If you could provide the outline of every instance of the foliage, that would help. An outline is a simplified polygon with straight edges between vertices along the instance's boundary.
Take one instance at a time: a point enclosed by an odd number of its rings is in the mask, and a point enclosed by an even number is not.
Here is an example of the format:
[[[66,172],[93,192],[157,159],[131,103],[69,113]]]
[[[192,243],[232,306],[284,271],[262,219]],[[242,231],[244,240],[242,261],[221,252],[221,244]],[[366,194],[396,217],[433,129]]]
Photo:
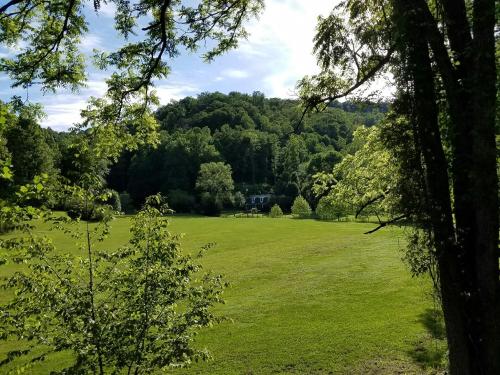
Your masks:
[[[345,205],[340,202],[334,201],[330,196],[325,196],[320,199],[316,208],[315,212],[319,219],[324,220],[333,220],[335,219],[340,221],[341,218],[346,217],[349,213]]]
[[[41,128],[33,119],[21,117],[8,124],[5,133],[6,145],[11,157],[15,183],[21,185],[32,181],[35,176],[44,173],[53,173],[54,167],[53,152],[45,140],[44,134]]]
[[[228,3],[210,0],[203,0],[196,4],[182,1],[157,1],[141,0],[134,4],[121,0],[111,0],[115,8],[115,29],[124,42],[116,51],[96,51],[93,60],[95,67],[112,73],[106,82],[108,87],[104,98],[91,98],[87,109],[82,112],[85,122],[82,126],[95,136],[107,138],[108,154],[117,157],[123,147],[134,149],[139,145],[153,141],[156,125],[149,106],[158,102],[151,80],[165,78],[169,72],[168,60],[178,55],[181,50],[195,51],[208,40],[213,42],[203,58],[209,60],[237,46],[239,39],[248,35],[242,25],[249,19],[258,15],[263,6],[262,0],[247,0]],[[44,90],[54,91],[62,86],[75,90],[84,85],[86,78],[86,67],[85,56],[79,49],[83,37],[88,30],[86,16],[90,11],[88,2],[77,0],[52,2],[48,7],[44,1],[37,0],[26,4],[21,1],[11,1],[0,7],[0,41],[8,46],[18,46],[16,56],[3,57],[0,61],[0,70],[8,74],[16,86],[28,87],[39,82]],[[100,12],[101,1],[93,1],[93,10]]]
[[[344,207],[343,209],[359,215],[363,213],[398,215],[399,201],[398,192],[395,188],[399,177],[398,163],[382,142],[380,127],[376,126],[369,128],[358,128],[354,134],[354,142],[360,145],[358,150],[352,155],[346,155],[342,161],[335,166],[331,174],[321,173],[315,175],[314,193],[318,196],[326,196],[332,203],[336,202]]]
[[[279,218],[283,216],[283,212],[278,204],[274,204],[276,205],[273,205],[269,213],[269,217],[274,218]]]
[[[11,262],[28,262],[28,269],[14,273],[3,286],[15,292],[12,300],[3,304],[0,310],[1,337],[5,339],[16,337],[44,346],[46,350],[31,362],[43,361],[49,353],[70,350],[75,354],[75,362],[60,373],[114,373],[127,370],[139,375],[174,365],[178,366],[209,357],[208,352],[192,348],[193,337],[199,329],[219,320],[210,310],[213,305],[220,302],[224,284],[220,276],[200,273],[201,268],[196,259],[182,253],[178,237],[167,230],[168,220],[164,215],[166,210],[159,197],[152,197],[133,220],[129,244],[116,251],[96,251],[95,246],[107,235],[107,225],[103,223],[90,230],[87,224],[81,249],[87,256],[76,256],[58,253],[50,240],[32,234],[20,239],[2,240],[2,248],[7,249]],[[29,355],[31,350],[11,352],[5,365],[17,356]],[[55,218],[56,223],[64,224],[63,218]],[[78,237],[81,233],[66,229]]]
[[[162,133],[160,144],[157,149],[149,148],[139,151],[130,158],[130,165],[127,172],[127,189],[137,206],[141,204],[148,195],[160,192],[167,195],[170,190],[182,190],[194,195],[196,180],[201,164],[220,160],[220,154],[214,146],[212,137],[208,128],[195,128],[184,132],[176,132],[172,134]]]
[[[256,193],[272,193],[288,196],[292,201],[299,192],[313,203],[314,197],[310,194],[314,173],[331,171],[332,166],[340,161],[344,151],[352,141],[352,133],[359,124],[369,125],[381,119],[386,107],[382,104],[360,104],[348,103],[305,118],[295,135],[293,127],[297,124],[299,116],[297,109],[299,101],[269,98],[258,92],[251,95],[234,92],[228,94],[216,93],[201,93],[196,98],[188,97],[161,107],[155,112],[161,131],[158,148],[146,147],[131,152],[125,151],[111,170],[107,180],[110,187],[119,191],[128,190],[136,205],[140,206],[146,196],[158,192],[167,195],[169,191],[179,189],[191,194],[195,193],[196,179],[200,164],[221,161],[231,166],[233,178],[240,191],[246,195]]]
[[[122,210],[120,195],[117,191],[113,190],[109,190],[109,197],[107,201],[105,202],[108,203],[110,205],[115,212],[121,212]]]
[[[246,200],[244,194],[239,191],[237,191],[234,195],[233,199],[234,203],[234,207],[238,209],[243,209],[245,206]]]
[[[218,216],[224,208],[224,204],[222,200],[215,195],[213,195],[208,192],[202,192],[200,195],[200,199],[201,211],[204,215],[211,216]]]
[[[294,201],[291,210],[292,214],[297,217],[304,218],[310,217],[310,216],[312,212],[311,208],[308,202],[301,196],[297,196]]]
[[[211,163],[206,163],[201,165],[196,183],[196,187],[201,193],[201,202],[205,212],[211,214],[211,215],[220,213],[222,207],[226,204],[232,203],[233,197],[234,184],[231,173],[231,167],[221,162],[213,162]]]
[[[111,204],[113,199],[113,191],[107,190],[102,191],[95,185],[91,191],[76,187],[66,187],[65,191],[61,192],[63,203],[63,209],[72,220],[98,221],[109,222],[113,217],[113,215],[116,211]]]
[[[81,185],[80,177],[88,173],[103,177],[107,173],[110,162],[116,161],[124,150],[137,150],[139,146],[158,144],[158,125],[151,108],[159,104],[152,80],[164,78],[169,74],[168,60],[178,55],[181,50],[195,51],[209,39],[211,48],[206,51],[204,58],[209,60],[237,46],[239,38],[247,36],[243,24],[262,10],[262,0],[246,0],[229,3],[207,0],[194,4],[178,0],[151,1],[141,0],[133,4],[122,0],[112,0],[107,2],[115,8],[115,29],[123,41],[116,51],[94,51],[93,62],[95,67],[110,74],[105,95],[101,98],[91,97],[81,115],[84,121],[74,127],[70,137],[61,137],[63,145],[55,158],[60,164],[62,183]],[[0,58],[0,71],[9,75],[14,87],[20,86],[26,88],[36,84],[44,91],[55,91],[60,88],[68,88],[75,91],[86,84],[86,57],[80,47],[88,28],[87,15],[93,11],[100,13],[101,1],[94,1],[92,6],[87,2],[79,0],[44,2],[36,1],[10,1],[0,6],[0,43],[14,52]],[[16,183],[28,183],[37,173],[46,172],[52,155],[39,138],[39,132],[33,122],[40,113],[39,106],[25,105],[20,97],[15,97],[10,104],[19,115],[20,120],[30,119],[31,130],[27,134],[27,149],[23,145],[22,129],[10,126],[9,151],[5,150],[4,122],[11,120],[2,103],[0,111],[0,154],[2,161],[16,153],[11,161],[14,165]],[[192,175],[193,188],[198,166]],[[143,195],[138,204],[145,200]]]

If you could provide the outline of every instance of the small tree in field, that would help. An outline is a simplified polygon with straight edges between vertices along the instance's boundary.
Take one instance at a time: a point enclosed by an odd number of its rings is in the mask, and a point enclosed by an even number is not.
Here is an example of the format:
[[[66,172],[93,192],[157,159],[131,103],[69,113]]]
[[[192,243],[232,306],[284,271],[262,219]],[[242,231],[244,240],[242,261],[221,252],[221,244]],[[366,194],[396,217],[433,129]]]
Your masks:
[[[348,215],[348,211],[343,204],[333,200],[329,197],[324,196],[320,199],[317,206],[316,210],[316,214],[320,220],[339,220],[343,217],[345,217]]]
[[[245,201],[246,203],[245,196],[239,191],[237,191],[234,195],[234,207],[238,209],[243,209],[245,206]]]
[[[302,218],[306,218],[311,216],[312,211],[308,202],[301,196],[297,196],[293,203],[291,211],[294,216]]]
[[[220,302],[224,284],[219,275],[200,274],[201,266],[190,256],[182,254],[178,237],[168,231],[167,211],[158,195],[148,199],[144,208],[134,217],[129,244],[115,252],[94,250],[94,241],[103,239],[108,230],[100,224],[93,229],[87,224],[81,251],[86,256],[61,255],[55,252],[52,243],[46,239],[31,236],[14,242],[4,241],[1,247],[9,250],[13,261],[28,260],[28,268],[9,277],[6,286],[14,291],[14,298],[0,307],[0,338],[5,339],[21,339],[30,341],[28,348],[10,352],[0,366],[11,362],[14,358],[26,355],[31,363],[44,360],[47,354],[67,350],[74,352],[75,362],[68,368],[62,369],[60,373],[84,374],[88,373],[101,374],[111,373],[146,374],[174,365],[181,366],[195,360],[209,358],[208,352],[195,349],[191,345],[196,331],[217,321],[210,308]],[[46,352],[38,353],[41,347],[46,348]],[[32,349],[38,352],[33,360]]]
[[[271,209],[269,215],[269,217],[274,218],[279,218],[283,216],[283,214],[282,210],[278,204],[275,204]]]

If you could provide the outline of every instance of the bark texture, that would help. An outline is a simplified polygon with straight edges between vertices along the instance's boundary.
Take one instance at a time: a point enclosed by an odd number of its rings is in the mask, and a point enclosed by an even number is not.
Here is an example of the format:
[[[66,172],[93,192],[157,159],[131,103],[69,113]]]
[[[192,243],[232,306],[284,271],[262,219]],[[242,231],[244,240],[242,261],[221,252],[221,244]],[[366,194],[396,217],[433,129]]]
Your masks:
[[[405,57],[407,72],[412,82],[417,149],[421,149],[426,181],[427,211],[437,253],[441,292],[450,354],[450,371],[452,375],[481,375],[500,374],[500,292],[498,246],[498,212],[495,129],[496,97],[496,69],[494,31],[495,17],[495,0],[476,0],[473,4],[471,28],[464,1],[442,0],[442,7],[448,44],[425,0],[394,0],[394,14],[400,54]],[[438,119],[439,114],[435,89],[438,79],[443,85],[451,127],[448,131],[451,148],[451,169],[446,159]]]

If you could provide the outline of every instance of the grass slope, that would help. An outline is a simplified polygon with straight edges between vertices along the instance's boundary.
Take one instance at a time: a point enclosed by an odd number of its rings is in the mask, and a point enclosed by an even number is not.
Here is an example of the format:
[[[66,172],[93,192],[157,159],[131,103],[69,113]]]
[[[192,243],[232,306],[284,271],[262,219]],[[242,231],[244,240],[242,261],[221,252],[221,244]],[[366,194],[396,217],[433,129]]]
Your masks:
[[[173,370],[173,374],[243,374],[422,373],[411,360],[417,342],[426,333],[421,319],[432,305],[427,295],[428,285],[420,280],[412,279],[400,261],[402,234],[399,229],[382,230],[370,235],[363,235],[373,224],[322,222],[310,220],[276,219],[261,218],[255,219],[180,217],[172,219],[171,231],[187,233],[182,243],[187,251],[194,251],[208,242],[215,242],[216,246],[207,253],[203,261],[205,268],[224,274],[230,285],[225,294],[226,304],[217,309],[231,320],[204,331],[198,338],[197,346],[209,348],[214,357],[213,361],[193,365],[188,369]],[[117,247],[127,241],[129,218],[119,218],[112,225],[112,237],[103,244],[107,247]],[[58,362],[69,360],[68,354],[62,354],[38,368],[37,373],[45,373]],[[71,240],[52,233],[60,249],[71,249],[76,252]],[[0,343],[0,358],[16,344],[11,343]]]

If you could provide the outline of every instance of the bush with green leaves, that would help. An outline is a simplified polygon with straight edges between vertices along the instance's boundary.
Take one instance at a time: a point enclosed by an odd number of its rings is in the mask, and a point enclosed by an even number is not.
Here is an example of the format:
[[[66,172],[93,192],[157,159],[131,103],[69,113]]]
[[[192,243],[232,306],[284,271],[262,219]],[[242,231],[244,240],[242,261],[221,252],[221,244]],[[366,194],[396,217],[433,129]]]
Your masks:
[[[310,206],[308,202],[303,197],[299,195],[295,199],[291,209],[292,214],[296,217],[303,218],[307,218],[311,216],[312,211]]]
[[[331,198],[332,197],[325,196],[320,199],[316,208],[316,214],[320,220],[339,220],[344,217],[348,216],[348,211],[345,205]]]
[[[276,205],[273,205],[269,213],[269,217],[274,218],[279,218],[283,216],[283,212],[278,204],[274,204]]]
[[[192,361],[209,359],[209,352],[192,347],[193,339],[198,330],[220,320],[212,311],[212,305],[222,302],[221,297],[225,284],[220,276],[202,272],[198,260],[205,248],[195,257],[183,254],[180,245],[180,236],[171,234],[168,229],[167,210],[158,195],[148,199],[144,207],[133,220],[130,243],[116,251],[99,251],[95,249],[96,242],[103,240],[109,229],[105,222],[91,227],[87,222],[85,231],[67,229],[75,222],[59,215],[53,218],[54,222],[66,231],[83,240],[80,254],[76,256],[66,252],[56,252],[53,243],[47,238],[37,237],[28,231],[25,237],[0,241],[0,246],[10,262],[27,263],[27,267],[7,278],[4,287],[12,292],[12,299],[0,305],[0,339],[16,338],[28,341],[27,345],[10,352],[0,366],[8,364],[18,357],[25,357],[24,370],[36,362],[43,361],[51,353],[70,350],[76,359],[71,365],[57,373],[88,374],[124,373],[147,374],[173,366],[182,366]]]
[[[112,217],[113,213],[113,209],[110,205],[100,204],[95,203],[87,204],[81,199],[78,197],[70,197],[65,200],[64,209],[69,217],[74,220],[79,220],[92,221],[94,222],[106,220]]]

